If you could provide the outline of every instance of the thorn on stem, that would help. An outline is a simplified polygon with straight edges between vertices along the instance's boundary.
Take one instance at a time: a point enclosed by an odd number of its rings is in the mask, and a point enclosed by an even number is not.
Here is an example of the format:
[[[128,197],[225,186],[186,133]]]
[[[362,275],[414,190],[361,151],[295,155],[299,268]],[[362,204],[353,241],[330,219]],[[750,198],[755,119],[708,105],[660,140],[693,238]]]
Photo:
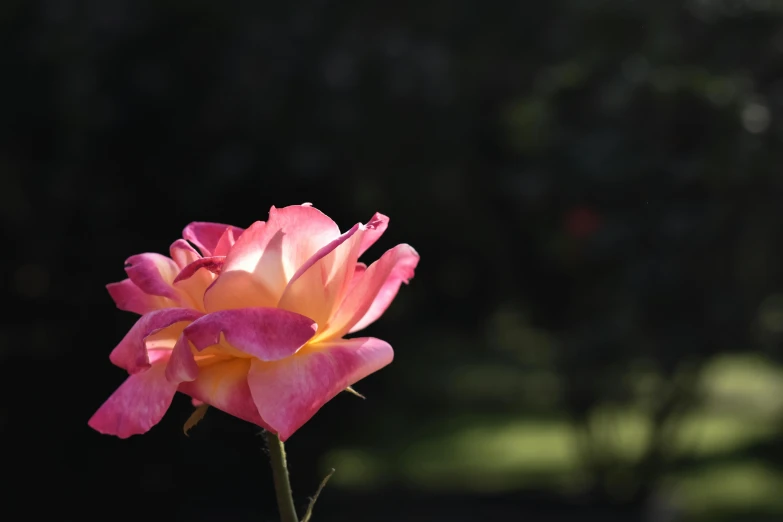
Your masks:
[[[301,522],[309,522],[313,512],[314,506],[321,492],[331,477],[335,472],[335,468],[332,468],[325,478],[321,482],[316,492],[312,498],[309,504],[306,512]]]
[[[361,394],[354,389],[350,386],[348,386],[345,391],[346,391],[362,399],[366,399],[366,397]]]

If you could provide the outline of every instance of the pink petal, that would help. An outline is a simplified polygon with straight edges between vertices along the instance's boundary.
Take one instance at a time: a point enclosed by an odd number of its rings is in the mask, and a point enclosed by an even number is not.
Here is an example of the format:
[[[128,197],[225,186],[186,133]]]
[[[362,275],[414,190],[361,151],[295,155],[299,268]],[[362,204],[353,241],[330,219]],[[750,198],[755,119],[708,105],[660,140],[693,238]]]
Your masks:
[[[110,295],[120,310],[132,312],[142,315],[150,311],[157,309],[172,306],[172,302],[163,298],[147,294],[140,289],[129,279],[115,283],[108,284],[106,287]]]
[[[215,256],[213,257],[207,257],[198,259],[184,267],[182,269],[174,280],[173,282],[176,283],[188,279],[194,275],[199,269],[204,268],[213,273],[214,274],[219,274],[226,258],[222,256]]]
[[[175,302],[180,302],[180,296],[171,285],[179,272],[179,268],[173,260],[159,254],[151,253],[146,253],[133,256],[126,260],[126,273],[136,286],[145,293],[170,299]]]
[[[250,365],[250,359],[233,358],[220,361],[208,366],[200,368],[198,377],[195,381],[184,382],[179,385],[179,391],[188,395],[195,401],[200,401],[236,417],[268,429],[270,429],[259,414],[250,392],[247,376]]]
[[[366,264],[362,263],[357,263],[354,272],[353,276],[347,286],[345,295],[349,295],[353,290],[357,286],[361,280],[364,273],[366,272],[367,268]]]
[[[353,329],[361,321],[366,325],[378,318],[389,305],[399,287],[399,283],[405,281],[413,276],[413,271],[418,262],[419,257],[416,251],[408,245],[402,244],[387,251],[382,257],[367,268],[344,299],[330,323],[320,334],[321,339],[338,339]],[[373,304],[376,298],[380,299],[378,305]]]
[[[331,316],[336,304],[340,302],[345,290],[353,276],[363,236],[368,229],[363,225],[358,223],[347,232],[320,249],[298,269],[289,282],[279,302],[278,307],[300,313],[315,320],[318,324],[326,324]]]
[[[348,333],[352,333],[363,329],[377,320],[388,308],[396,296],[402,283],[408,284],[409,280],[414,276],[414,273],[419,261],[419,255],[415,255],[403,256],[398,260],[367,311],[361,319],[352,326]]]
[[[367,225],[368,230],[364,235],[359,252],[359,256],[360,256],[377,241],[387,228],[389,223],[389,218],[383,214],[375,213],[373,217]]]
[[[257,269],[262,272],[266,271],[273,275],[279,273],[280,269],[274,266],[275,260],[279,260],[279,255],[269,256],[275,250],[271,248],[264,254],[269,242],[266,236],[266,223],[258,221],[246,229],[226,258],[220,274],[206,291],[204,297],[204,304],[207,311],[266,306],[276,306],[279,296],[277,288],[267,288],[264,282],[254,277],[253,272]],[[274,241],[280,241],[279,237]]]
[[[180,269],[181,269],[194,262],[202,257],[188,242],[183,239],[179,239],[170,246],[170,255]]]
[[[228,254],[221,274],[207,291],[204,298],[206,309],[210,311],[249,307],[276,306],[288,282],[305,262],[321,248],[340,236],[339,228],[333,221],[315,208],[307,206],[290,206],[281,209],[271,208],[268,222],[255,222],[239,237]]]
[[[340,235],[339,227],[328,216],[311,206],[294,205],[278,209],[272,207],[264,230],[265,234],[261,242],[264,247],[271,246],[275,249],[272,253],[277,255],[276,264],[282,271],[285,283],[292,278],[295,272],[314,254],[321,248]],[[261,258],[265,252],[258,252],[257,248],[248,248],[248,252],[244,256],[240,254],[239,258],[245,258],[239,263],[245,265],[254,258]],[[227,259],[228,268],[234,269],[232,259]],[[232,250],[232,254],[239,249],[239,239]]]
[[[127,438],[133,435],[145,433],[160,421],[170,405],[177,388],[176,384],[169,383],[164,374],[165,363],[160,363],[152,366],[148,369],[130,376],[125,381],[98,410],[88,422],[89,426],[103,434],[115,435],[121,438]]]
[[[275,308],[244,308],[210,313],[195,321],[184,330],[184,334],[199,351],[219,343],[221,332],[232,347],[265,361],[272,361],[291,356],[312,337],[317,329],[317,324],[310,319],[297,313]]]
[[[275,307],[279,299],[277,295],[256,281],[252,274],[242,271],[225,271],[225,263],[224,268],[214,281],[206,290],[203,297],[204,309],[209,312],[233,309],[259,307]]]
[[[177,384],[187,381],[192,381],[197,378],[199,369],[193,354],[190,343],[185,335],[180,335],[172,350],[166,367],[165,374],[166,378],[172,383]]]
[[[214,280],[214,275],[208,271],[199,272],[199,268],[215,268],[222,262],[212,258],[204,258],[189,245],[183,238],[174,242],[170,249],[171,255],[178,267],[177,274],[170,283],[180,297],[178,304],[203,310],[203,300],[204,292]]]
[[[195,310],[179,308],[168,308],[149,312],[140,318],[111,353],[110,358],[111,362],[133,374],[150,367],[150,362],[145,343],[145,338],[178,322],[195,320],[203,314]]]
[[[227,228],[231,228],[236,238],[242,233],[242,229],[228,225],[206,222],[193,222],[186,226],[183,232],[183,237],[197,246],[204,257],[210,256],[214,255],[214,251],[221,237]]]
[[[160,361],[168,361],[176,344],[184,329],[191,322],[187,321],[182,321],[152,333],[144,338],[144,344],[146,348],[147,356],[150,364],[153,365]]]
[[[381,340],[373,338],[358,338],[310,345],[297,355],[271,363],[252,360],[248,378],[251,393],[261,416],[284,441],[306,422],[327,402],[347,387],[390,363],[393,358],[393,351],[390,345]]]
[[[219,239],[214,249],[213,256],[226,256],[230,251],[239,236],[242,232],[241,229],[237,229],[234,227],[227,227]],[[235,231],[239,230],[239,232]]]

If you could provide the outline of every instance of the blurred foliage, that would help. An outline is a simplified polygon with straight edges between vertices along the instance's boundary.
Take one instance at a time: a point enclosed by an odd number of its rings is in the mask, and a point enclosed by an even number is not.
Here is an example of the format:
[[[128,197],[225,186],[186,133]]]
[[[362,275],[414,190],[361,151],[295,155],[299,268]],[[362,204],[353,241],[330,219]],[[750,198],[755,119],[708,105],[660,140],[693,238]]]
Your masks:
[[[269,207],[311,201],[346,228],[378,210],[391,216],[391,227],[367,259],[400,242],[412,243],[423,256],[417,275],[381,321],[366,331],[396,346],[395,364],[355,386],[368,400],[339,396],[289,442],[294,486],[304,501],[330,465],[338,470],[318,504],[315,520],[454,520],[534,514],[553,520],[697,520],[779,520],[782,515],[781,374],[783,327],[782,177],[783,97],[783,7],[771,0],[473,2],[457,0],[384,4],[314,0],[296,3],[93,0],[6,0],[0,4],[0,122],[0,216],[3,221],[2,289],[9,307],[0,324],[2,438],[34,459],[14,472],[14,481],[65,496],[63,512],[88,513],[96,496],[132,517],[149,508],[129,504],[129,497],[154,501],[163,515],[191,519],[274,517],[268,474],[251,427],[212,412],[184,440],[180,429],[192,408],[182,399],[151,434],[124,442],[97,436],[85,426],[88,417],[121,381],[123,372],[109,365],[107,354],[135,319],[113,309],[102,285],[122,278],[123,259],[141,251],[164,252],[189,220],[212,220],[245,226],[265,217]]]

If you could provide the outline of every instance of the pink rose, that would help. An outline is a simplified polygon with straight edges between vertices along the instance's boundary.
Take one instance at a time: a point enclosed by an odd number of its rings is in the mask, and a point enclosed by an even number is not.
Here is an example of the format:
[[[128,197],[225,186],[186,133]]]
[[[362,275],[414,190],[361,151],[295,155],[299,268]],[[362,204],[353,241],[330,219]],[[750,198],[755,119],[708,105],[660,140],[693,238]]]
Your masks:
[[[401,284],[412,277],[420,256],[406,243],[392,248],[368,267],[357,259],[378,239],[388,226],[388,217],[376,213],[367,225],[357,224],[342,235],[334,221],[308,204],[270,210],[268,222],[256,222],[246,229],[212,223],[192,223],[185,228],[182,236],[199,248],[200,254],[184,239],[175,240],[170,249],[171,258],[150,253],[133,256],[125,262],[128,279],[106,286],[119,308],[143,315],[109,356],[111,361],[131,374],[91,418],[88,425],[100,432],[124,438],[145,432],[161,420],[177,391],[278,434],[285,441],[327,402],[350,385],[390,363],[394,357],[390,344],[372,337],[345,339],[346,335],[362,329],[380,317],[393,300]]]

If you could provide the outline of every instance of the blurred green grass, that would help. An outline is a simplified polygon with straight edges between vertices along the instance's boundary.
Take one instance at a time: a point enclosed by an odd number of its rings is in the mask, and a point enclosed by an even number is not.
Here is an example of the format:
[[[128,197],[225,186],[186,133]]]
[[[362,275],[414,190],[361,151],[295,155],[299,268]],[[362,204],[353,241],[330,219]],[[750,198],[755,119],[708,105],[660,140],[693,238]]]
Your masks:
[[[325,457],[323,464],[338,470],[333,479],[334,485],[349,488],[370,488],[393,481],[406,483],[420,489],[468,492],[496,492],[529,489],[546,489],[567,494],[583,491],[587,480],[574,427],[564,418],[551,417],[513,416],[506,412],[466,413],[408,424],[404,437],[391,438],[392,446],[382,451],[357,448],[337,448]],[[716,520],[734,513],[768,513],[772,516],[783,516],[783,472],[764,459],[752,454],[753,448],[773,442],[783,414],[783,369],[756,355],[727,355],[713,359],[702,371],[698,383],[702,398],[697,407],[684,417],[673,434],[672,451],[680,464],[669,471],[659,485],[661,493],[672,499],[689,520]],[[595,412],[593,421],[599,424],[607,436],[607,448],[618,462],[632,463],[643,454],[652,423],[641,408],[602,408]],[[508,376],[508,368],[497,367],[497,373],[485,368],[470,374],[470,393],[497,394],[504,384],[514,388],[519,384]]]

